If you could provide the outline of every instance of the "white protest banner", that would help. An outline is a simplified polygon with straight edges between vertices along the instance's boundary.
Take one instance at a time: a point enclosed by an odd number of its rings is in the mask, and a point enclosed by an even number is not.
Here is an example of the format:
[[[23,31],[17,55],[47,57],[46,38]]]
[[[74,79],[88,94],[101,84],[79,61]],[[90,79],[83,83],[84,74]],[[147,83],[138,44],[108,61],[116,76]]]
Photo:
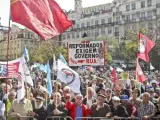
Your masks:
[[[105,65],[105,42],[103,41],[83,41],[81,42],[69,42],[68,45],[68,60],[69,66],[76,66],[89,65],[94,66]]]

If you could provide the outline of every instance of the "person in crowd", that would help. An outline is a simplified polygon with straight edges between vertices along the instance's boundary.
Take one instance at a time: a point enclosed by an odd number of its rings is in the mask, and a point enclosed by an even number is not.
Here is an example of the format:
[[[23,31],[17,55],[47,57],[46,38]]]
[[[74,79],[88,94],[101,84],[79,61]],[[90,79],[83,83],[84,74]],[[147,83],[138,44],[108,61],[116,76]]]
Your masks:
[[[0,100],[0,120],[3,119],[1,120],[5,120],[4,114],[5,112],[5,103],[3,99],[1,102]]]
[[[150,95],[150,100],[155,106],[157,103],[157,99],[155,95],[156,95],[154,91],[154,88],[151,88],[147,90]]]
[[[45,120],[47,117],[47,111],[45,107],[43,105],[43,100],[45,99],[41,98],[43,97],[37,96],[35,102],[35,107],[32,112],[31,110],[29,113],[29,114],[35,118],[37,119],[35,120]]]
[[[142,98],[142,100],[138,102],[135,102],[135,106],[137,110],[138,116],[138,118],[147,120],[151,120],[155,115],[156,111],[156,109],[155,105],[151,102],[150,101],[150,94],[148,92],[144,92],[146,93],[143,93]]]
[[[50,116],[63,116],[63,117],[68,115],[68,112],[66,108],[65,107],[65,103],[61,101],[61,97],[62,98],[60,93],[59,92],[55,92],[53,95],[53,100],[54,102],[53,103],[48,105],[47,111],[48,115],[48,116],[52,117]]]
[[[13,102],[16,98],[16,92],[14,91],[10,91],[8,97],[8,99],[6,99],[7,105],[7,112],[6,110],[7,114],[10,110]]]
[[[113,106],[112,97],[112,90],[109,88],[106,89],[106,94],[105,103],[109,105],[110,107]]]
[[[69,94],[71,95],[71,88],[69,86],[65,86],[63,89],[63,93],[62,100],[64,102],[66,102],[65,97],[68,93]]]
[[[97,87],[96,82],[97,84],[97,77],[94,75],[92,79],[92,87],[96,92]]]
[[[123,84],[119,87],[121,87],[121,95],[127,95],[129,99],[130,95],[129,90],[127,90],[125,85]]]
[[[158,82],[156,80],[152,80],[150,83],[150,85],[154,88],[154,92],[156,92],[156,90]]]
[[[119,97],[121,94],[121,88],[118,86],[117,85],[114,89],[114,96],[115,96]]]
[[[88,91],[87,89],[88,93],[88,95],[87,93],[88,97],[87,99],[87,95],[83,100],[83,104],[85,104],[86,106],[87,102],[90,108],[92,104],[96,102],[95,95],[96,97],[96,94],[93,88],[92,87],[88,87]]]
[[[121,105],[120,100],[120,98],[116,96],[115,95],[112,99],[113,103],[113,107],[111,107],[112,117],[113,115],[114,119],[118,119],[120,117],[128,117],[128,112],[127,112],[125,107]]]
[[[105,117],[110,118],[111,116],[111,110],[109,105],[105,103],[104,104],[105,98],[106,97],[102,94],[98,94],[97,98],[97,102],[95,103],[91,106],[91,117]]]
[[[160,96],[157,100],[156,108],[157,108],[156,114],[157,118],[159,116],[160,118]]]
[[[79,117],[83,117],[90,116],[91,112],[90,108],[89,110],[89,105],[87,105],[89,104],[85,105],[82,103],[83,99],[83,96],[81,94],[77,94],[75,98],[75,102],[71,102],[70,99],[71,98],[68,98],[66,104],[66,108],[69,112],[71,118],[74,119],[78,117],[81,118]]]
[[[130,101],[134,106],[135,102],[138,102],[136,101],[141,99],[139,98],[140,96],[140,90],[137,88],[136,88],[132,91],[132,95],[129,99]]]
[[[146,79],[142,84],[141,87],[141,93],[142,93],[146,92],[149,85],[149,84]]]
[[[127,111],[129,116],[132,117],[138,116],[137,115],[136,108],[134,106],[129,100],[128,96],[126,95],[121,95],[120,97],[121,101],[121,105],[125,107]]]
[[[32,105],[30,100],[29,100],[24,97],[24,98],[19,101],[16,99],[12,102],[12,104],[11,108],[9,112],[9,116],[14,116],[15,117],[16,115],[16,119],[15,120],[19,119],[20,120],[25,120],[25,118],[21,118],[21,116],[30,116],[30,112],[33,111]]]

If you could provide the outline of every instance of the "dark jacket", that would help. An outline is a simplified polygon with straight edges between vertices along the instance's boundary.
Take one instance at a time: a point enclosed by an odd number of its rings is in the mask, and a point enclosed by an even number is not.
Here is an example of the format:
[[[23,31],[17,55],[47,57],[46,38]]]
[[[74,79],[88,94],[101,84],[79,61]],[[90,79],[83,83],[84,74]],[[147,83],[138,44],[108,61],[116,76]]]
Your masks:
[[[97,103],[94,103],[91,107],[91,116],[94,117],[106,117],[106,114],[110,112],[111,112],[110,106],[108,104],[104,103],[104,106],[98,110],[96,110],[97,106]]]
[[[61,102],[61,103],[57,108],[58,110],[62,112],[62,114],[58,115],[54,115],[53,111],[55,110],[55,107],[56,109],[54,102],[53,104],[49,104],[47,110],[48,116],[51,116],[49,117],[54,116],[59,116],[63,117],[68,115],[68,112],[66,108],[65,107],[65,103]],[[48,118],[47,120],[49,120]]]
[[[39,109],[32,109],[34,110],[32,111],[36,113],[34,117],[35,118],[38,120],[45,120],[47,117],[47,111],[45,107],[43,106]]]
[[[114,116],[123,117],[128,117],[128,114],[125,107],[121,105],[120,105],[115,109],[113,106],[111,109],[112,114],[113,118]]]

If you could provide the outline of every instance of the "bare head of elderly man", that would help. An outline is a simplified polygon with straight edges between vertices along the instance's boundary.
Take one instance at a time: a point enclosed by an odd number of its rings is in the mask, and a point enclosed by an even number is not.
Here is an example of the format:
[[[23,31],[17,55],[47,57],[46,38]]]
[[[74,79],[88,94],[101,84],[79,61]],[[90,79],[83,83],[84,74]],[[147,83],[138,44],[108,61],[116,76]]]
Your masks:
[[[142,98],[142,100],[144,104],[148,104],[150,98],[150,94],[148,92],[144,92],[146,93],[143,93]]]

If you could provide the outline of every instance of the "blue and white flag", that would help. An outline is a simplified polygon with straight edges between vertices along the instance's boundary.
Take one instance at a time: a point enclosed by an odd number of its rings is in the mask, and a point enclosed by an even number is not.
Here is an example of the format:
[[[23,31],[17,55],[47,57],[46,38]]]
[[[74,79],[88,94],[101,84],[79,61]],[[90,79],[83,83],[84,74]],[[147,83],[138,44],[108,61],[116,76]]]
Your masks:
[[[26,61],[29,62],[29,55],[28,50],[25,46],[24,51],[24,57],[26,57]]]
[[[51,71],[49,63],[47,63],[47,89],[50,97],[52,93],[52,89],[51,76]]]
[[[59,58],[61,62],[62,62],[66,65],[68,65],[68,64],[65,59],[63,55],[61,53],[59,57]]]
[[[65,64],[60,60],[58,60],[57,76],[57,80],[58,78],[59,80],[67,85],[71,88],[74,93],[80,93],[80,81],[79,74],[73,70]]]

